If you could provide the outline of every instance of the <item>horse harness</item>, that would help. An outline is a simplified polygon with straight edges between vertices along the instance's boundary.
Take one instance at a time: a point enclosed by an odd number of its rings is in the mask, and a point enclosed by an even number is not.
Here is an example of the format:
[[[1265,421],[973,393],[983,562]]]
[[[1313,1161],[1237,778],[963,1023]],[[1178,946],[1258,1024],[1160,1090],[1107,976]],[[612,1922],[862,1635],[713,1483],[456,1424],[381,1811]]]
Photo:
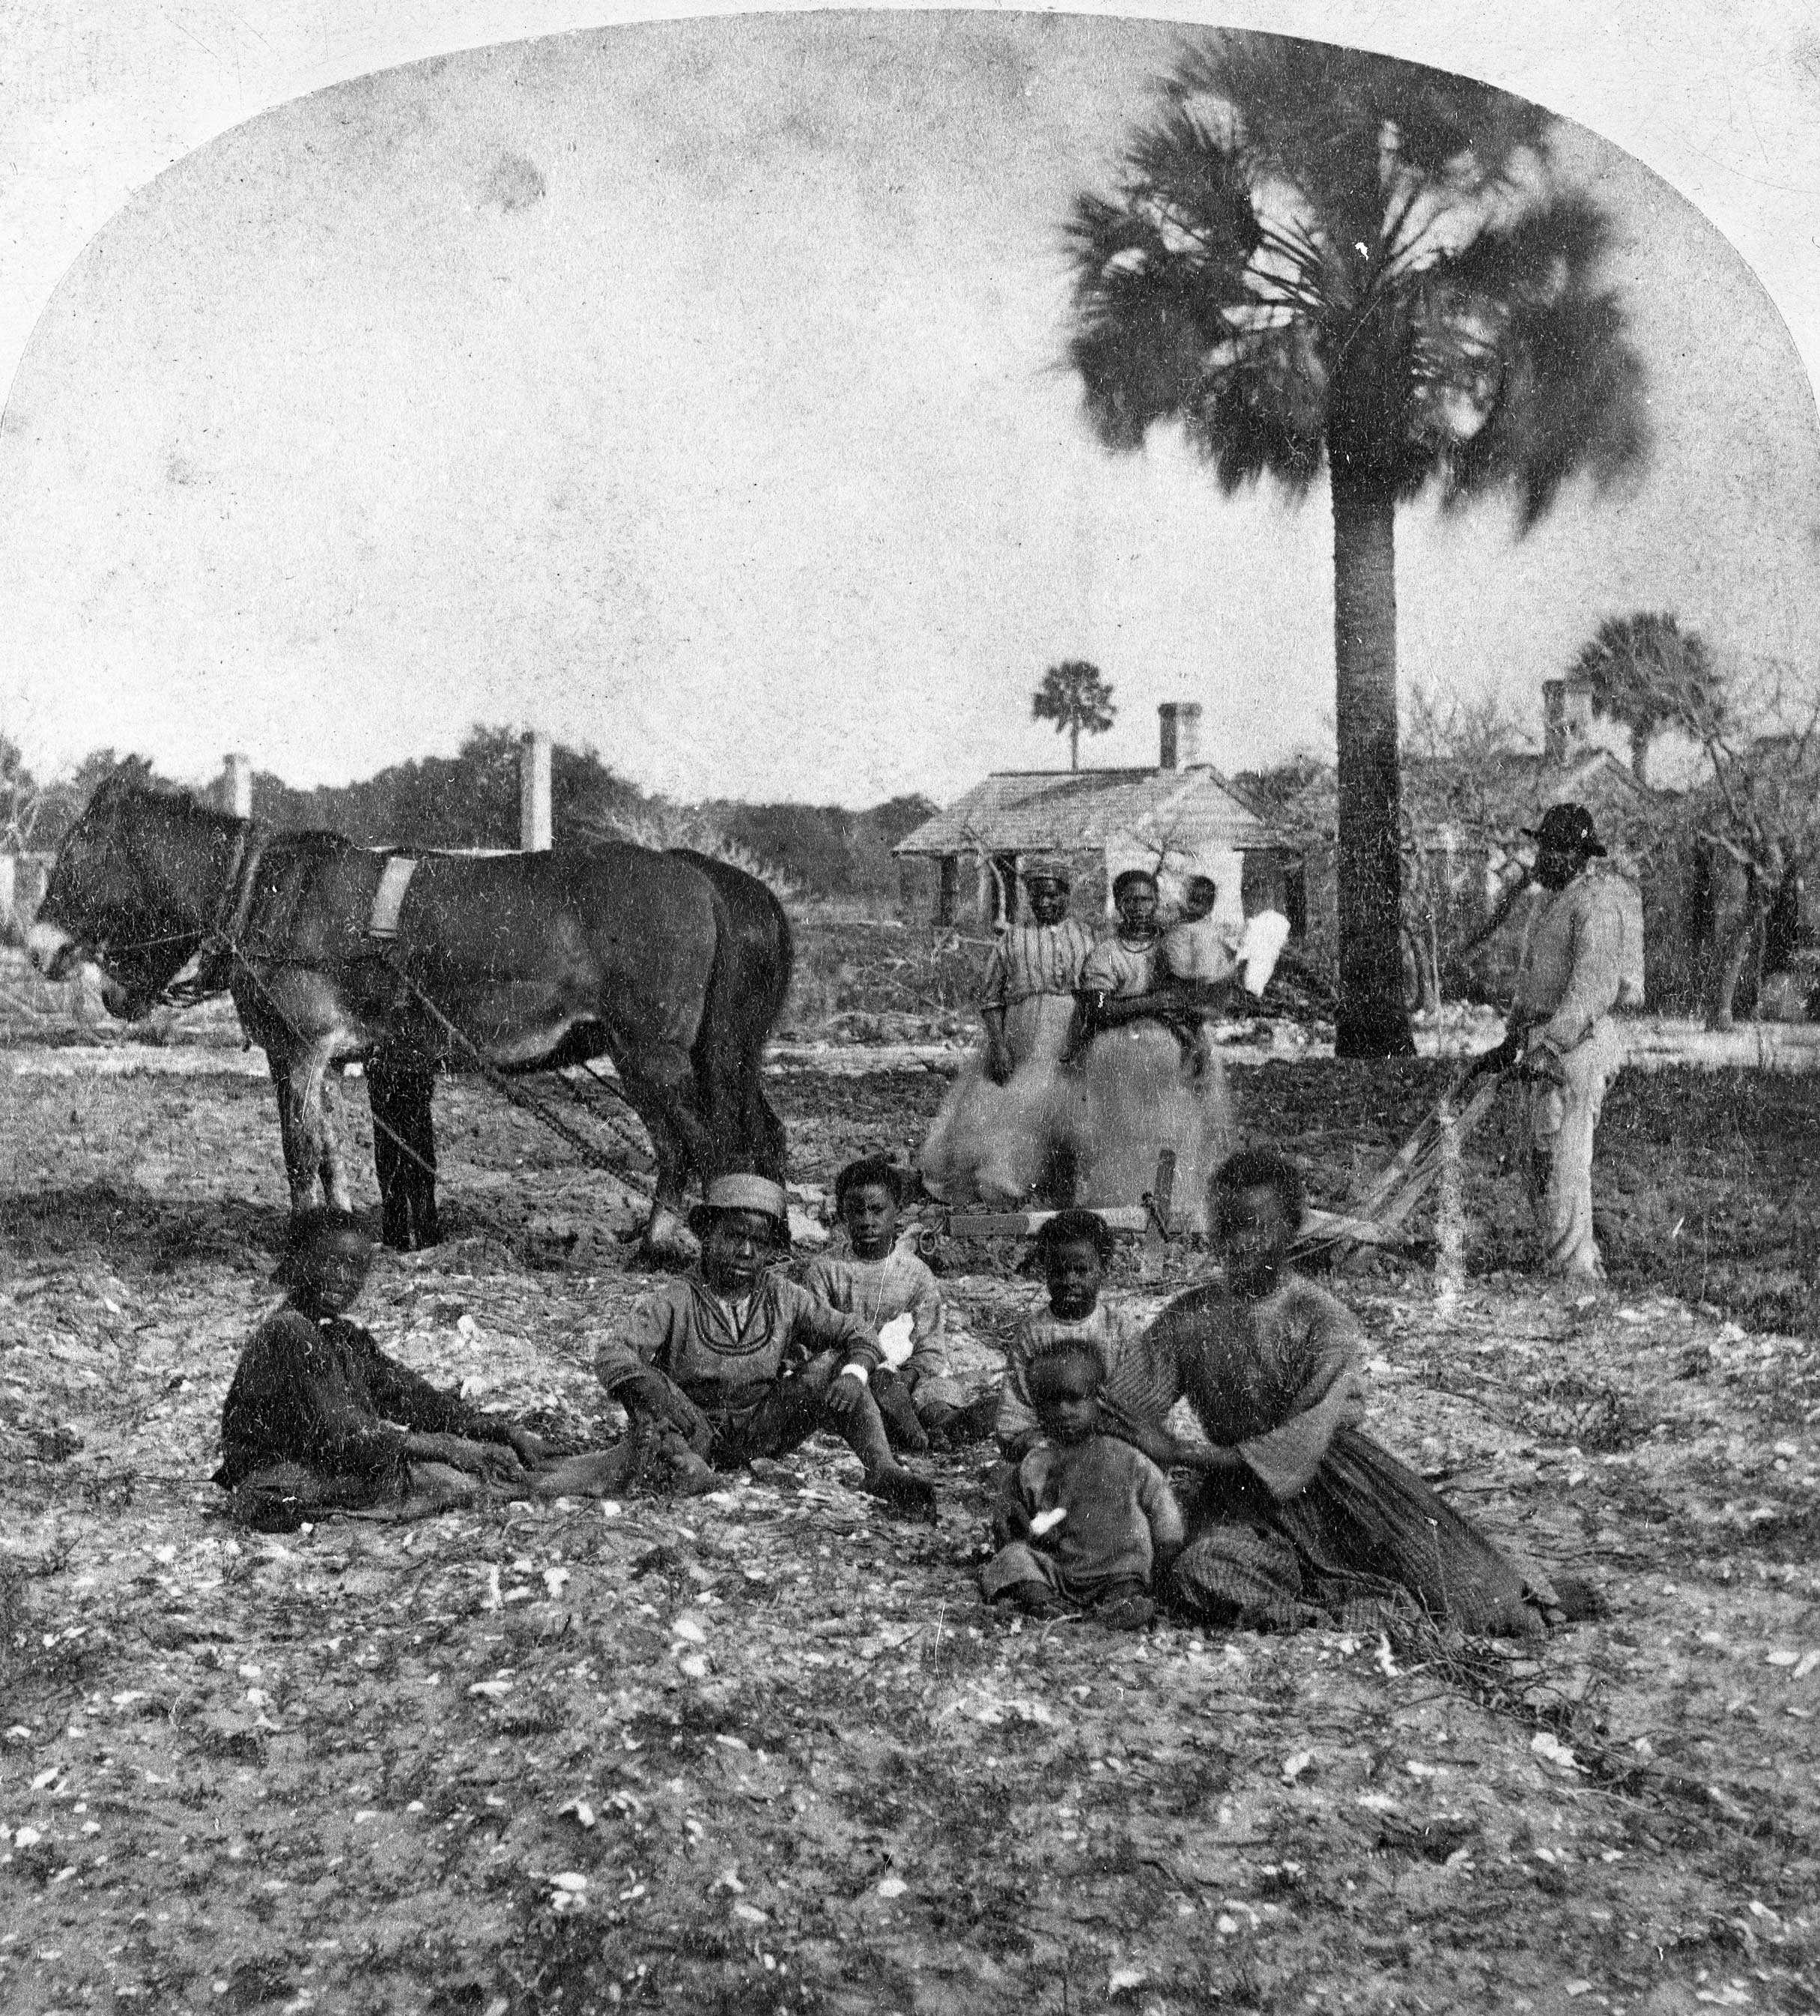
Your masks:
[[[401,913],[420,857],[398,852],[386,853],[363,935],[388,968],[400,991],[426,1011],[476,1070],[509,1103],[537,1119],[579,1153],[584,1161],[641,1194],[650,1193],[635,1176],[602,1154],[588,1138],[510,1080],[406,970],[398,949]],[[294,1037],[299,1034],[260,977],[257,965],[295,965],[279,954],[249,949],[269,833],[256,822],[241,824],[221,896],[199,952],[196,975],[182,991],[167,989],[167,998],[178,1002],[199,1000],[207,994],[226,989],[234,970],[242,970]],[[624,1126],[602,1112],[565,1079],[571,1096],[609,1129],[621,1147],[643,1157],[645,1151]],[[433,1175],[421,1156],[375,1113],[374,1122],[412,1162]],[[631,1103],[623,1088],[588,1070],[590,1082],[627,1107]]]

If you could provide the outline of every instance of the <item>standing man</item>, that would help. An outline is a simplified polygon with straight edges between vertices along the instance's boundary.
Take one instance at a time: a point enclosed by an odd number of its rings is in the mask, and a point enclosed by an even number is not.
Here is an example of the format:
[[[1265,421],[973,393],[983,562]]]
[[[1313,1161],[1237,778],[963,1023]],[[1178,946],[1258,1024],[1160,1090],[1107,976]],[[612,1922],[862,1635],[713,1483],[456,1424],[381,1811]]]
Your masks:
[[[1019,1067],[1033,1058],[1054,1063],[1066,1053],[1076,1010],[1075,989],[1095,941],[1089,927],[1068,916],[1070,880],[1067,867],[1058,860],[1041,857],[1023,869],[1022,878],[1027,896],[1030,921],[1009,925],[991,952],[980,1004],[987,1042],[986,1071],[995,1082],[1003,1085]]]
[[[1606,854],[1586,808],[1570,802],[1548,808],[1538,829],[1525,830],[1538,844],[1534,877],[1549,896],[1533,915],[1526,934],[1505,1039],[1476,1061],[1475,1074],[1520,1065],[1526,1083],[1526,1114],[1530,1153],[1528,1186],[1544,1241],[1546,1271],[1569,1278],[1602,1280],[1605,1272],[1594,1233],[1591,1184],[1594,1136],[1606,1085],[1622,1062],[1622,1044],[1611,1019],[1624,971],[1625,924],[1620,894],[1607,879],[1587,873],[1591,861]]]

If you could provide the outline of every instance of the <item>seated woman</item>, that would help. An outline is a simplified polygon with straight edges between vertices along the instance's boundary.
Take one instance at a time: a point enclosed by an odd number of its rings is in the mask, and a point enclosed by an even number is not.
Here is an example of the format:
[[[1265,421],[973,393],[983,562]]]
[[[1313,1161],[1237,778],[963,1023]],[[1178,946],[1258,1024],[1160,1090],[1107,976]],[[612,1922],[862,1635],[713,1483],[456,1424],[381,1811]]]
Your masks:
[[[470,1501],[495,1481],[525,1497],[587,1489],[584,1457],[552,1465],[540,1438],[503,1417],[475,1409],[383,1353],[369,1332],[345,1318],[367,1280],[373,1246],[351,1215],[325,1207],[294,1220],[279,1276],[289,1291],[286,1304],[263,1323],[243,1351],[222,1410],[222,1462],[213,1480],[232,1493],[234,1515],[261,1532],[286,1532],[331,1510],[389,1508],[406,1516]]]
[[[1523,1636],[1595,1605],[1586,1586],[1520,1567],[1356,1424],[1361,1410],[1357,1323],[1333,1296],[1288,1270],[1286,1255],[1304,1211],[1300,1175],[1281,1155],[1253,1148],[1228,1159],[1214,1178],[1214,1215],[1226,1279],[1178,1297],[1113,1369],[1099,1403],[1110,1431],[1124,1435],[1161,1467],[1199,1473],[1200,1492],[1188,1510],[1189,1540],[1172,1568],[1173,1600],[1178,1609],[1213,1625],[1286,1629],[1362,1600],[1406,1600],[1476,1634]],[[1214,1446],[1209,1450],[1180,1443],[1163,1424],[1172,1406],[1185,1397]]]

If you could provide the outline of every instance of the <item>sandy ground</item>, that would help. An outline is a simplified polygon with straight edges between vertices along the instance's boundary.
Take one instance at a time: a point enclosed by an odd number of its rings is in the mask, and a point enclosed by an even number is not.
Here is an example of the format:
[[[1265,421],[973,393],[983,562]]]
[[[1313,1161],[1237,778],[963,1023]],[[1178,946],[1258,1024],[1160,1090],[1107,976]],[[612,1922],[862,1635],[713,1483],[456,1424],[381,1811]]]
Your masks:
[[[1751,1327],[1651,1284],[1689,1189],[1739,1201],[1739,1278],[1771,1233],[1745,1208],[1741,1168],[1788,1195],[1800,1131],[1786,1099],[1729,1100],[1735,1140],[1691,1104],[1652,1131],[1614,1114],[1611,1183],[1628,1259],[1611,1294],[1574,1301],[1491,1273],[1444,1308],[1421,1270],[1342,1283],[1371,1328],[1376,1430],[1498,1534],[1545,1561],[1589,1566],[1612,1610],[1534,1648],[1315,1631],[1284,1638],[1020,1627],[983,1610],[973,1586],[988,1510],[981,1453],[935,1465],[944,1511],[933,1531],[881,1519],[838,1446],[817,1442],[775,1478],[687,1504],[500,1506],[406,1527],[351,1518],[278,1540],[234,1533],[208,1484],[218,1413],[238,1346],[267,1306],[282,1200],[269,1089],[243,1077],[0,1076],[0,2007],[404,2011],[994,2011],[1818,2008],[1820,1367],[1811,1342]],[[384,1263],[362,1309],[383,1341],[422,1369],[580,1440],[617,1425],[589,1373],[591,1346],[641,1292],[565,1150],[461,1085],[438,1093],[451,1240],[430,1255]],[[930,1073],[854,1078],[798,1070],[778,1080],[801,1175],[822,1183],[847,1154],[901,1141],[941,1092]],[[1305,1138],[1331,1184],[1396,1136],[1420,1079],[1358,1089],[1356,1115],[1293,1066],[1256,1076],[1255,1125]],[[1032,1290],[991,1256],[956,1253],[947,1290],[980,1376]],[[1508,1258],[1494,1155],[1474,1176],[1481,1267]],[[345,1101],[365,1152],[364,1099]]]

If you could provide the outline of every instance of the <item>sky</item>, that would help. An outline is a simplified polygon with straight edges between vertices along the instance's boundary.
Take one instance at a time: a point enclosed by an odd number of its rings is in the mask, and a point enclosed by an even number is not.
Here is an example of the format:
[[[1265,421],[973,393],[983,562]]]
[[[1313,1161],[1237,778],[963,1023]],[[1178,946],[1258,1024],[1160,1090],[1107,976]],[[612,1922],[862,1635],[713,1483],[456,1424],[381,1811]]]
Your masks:
[[[539,725],[671,794],[868,804],[908,790],[948,800],[990,769],[1066,764],[1066,744],[1028,715],[1045,665],[1085,656],[1113,682],[1120,713],[1087,761],[1153,761],[1158,702],[1200,700],[1204,755],[1232,770],[1331,743],[1331,531],[1323,491],[1294,509],[1267,492],[1226,501],[1173,437],[1120,459],[1095,445],[1060,358],[1067,301],[1059,229],[1079,190],[1103,187],[1182,26],[1102,16],[812,12],[546,33],[602,10],[467,5],[95,8],[74,0],[54,28],[21,7],[4,23],[28,53],[0,96],[13,181],[0,189],[0,245],[11,271],[0,341],[17,362],[0,429],[0,723],[44,771],[103,742],[200,780],[231,747],[300,785],[452,749],[472,721]],[[1224,9],[1225,17],[1355,36],[1493,76],[1622,136],[1719,216],[1772,285],[1796,337],[1731,243],[1660,175],[1584,131],[1566,135],[1563,154],[1618,220],[1613,268],[1649,369],[1656,448],[1646,477],[1622,498],[1574,492],[1523,542],[1502,504],[1443,520],[1419,504],[1398,520],[1401,674],[1443,694],[1495,694],[1522,720],[1602,616],[1671,607],[1740,662],[1820,663],[1820,433],[1801,355],[1820,362],[1820,34],[1773,5],[1717,39],[1704,8],[1617,9],[1591,30],[1538,5],[1493,47],[1461,9]]]

